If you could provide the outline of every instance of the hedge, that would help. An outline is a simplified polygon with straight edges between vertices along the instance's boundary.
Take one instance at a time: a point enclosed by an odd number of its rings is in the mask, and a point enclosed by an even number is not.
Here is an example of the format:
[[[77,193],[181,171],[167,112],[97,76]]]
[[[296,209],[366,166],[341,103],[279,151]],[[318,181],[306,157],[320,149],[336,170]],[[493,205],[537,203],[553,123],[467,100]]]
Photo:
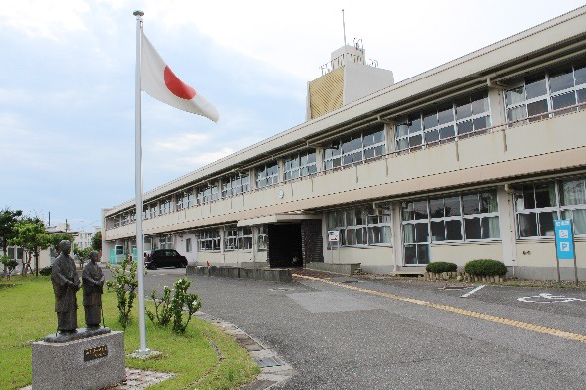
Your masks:
[[[507,273],[507,269],[505,265],[501,262],[496,260],[488,259],[479,259],[470,261],[465,265],[464,270],[468,274],[476,276],[503,276]]]
[[[432,273],[455,272],[457,271],[457,266],[455,263],[445,262],[431,262],[426,265],[426,271]]]

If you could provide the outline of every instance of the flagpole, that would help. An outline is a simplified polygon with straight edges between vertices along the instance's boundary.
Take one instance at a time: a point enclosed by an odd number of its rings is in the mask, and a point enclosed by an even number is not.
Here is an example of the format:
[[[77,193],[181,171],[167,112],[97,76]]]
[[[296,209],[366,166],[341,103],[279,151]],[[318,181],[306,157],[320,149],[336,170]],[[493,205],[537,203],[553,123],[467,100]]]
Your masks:
[[[146,345],[145,312],[144,285],[143,235],[142,224],[143,215],[142,188],[142,169],[141,165],[142,159],[141,136],[141,51],[142,29],[142,17],[144,13],[138,10],[132,13],[136,18],[136,64],[135,87],[135,189],[136,211],[136,237],[137,255],[135,260],[137,261],[138,287],[139,325],[140,347],[137,353],[142,355],[147,354],[149,350]]]

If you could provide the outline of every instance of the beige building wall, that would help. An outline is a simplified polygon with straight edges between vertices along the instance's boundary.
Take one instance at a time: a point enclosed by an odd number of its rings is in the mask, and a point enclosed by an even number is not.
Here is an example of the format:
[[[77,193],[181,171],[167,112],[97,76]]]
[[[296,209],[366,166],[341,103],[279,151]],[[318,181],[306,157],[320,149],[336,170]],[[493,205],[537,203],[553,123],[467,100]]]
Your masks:
[[[324,263],[342,263],[346,264],[351,263],[360,263],[362,270],[366,272],[383,273],[388,273],[392,272],[393,266],[393,247],[377,246],[369,246],[365,247],[343,247],[334,250],[326,249],[324,252]]]
[[[470,243],[448,244],[431,244],[431,253],[430,257],[432,261],[437,262],[442,261],[456,263],[461,269],[469,260],[482,259],[491,259],[501,261],[503,261],[502,254],[503,256],[502,246],[501,242],[489,242],[485,243]]]

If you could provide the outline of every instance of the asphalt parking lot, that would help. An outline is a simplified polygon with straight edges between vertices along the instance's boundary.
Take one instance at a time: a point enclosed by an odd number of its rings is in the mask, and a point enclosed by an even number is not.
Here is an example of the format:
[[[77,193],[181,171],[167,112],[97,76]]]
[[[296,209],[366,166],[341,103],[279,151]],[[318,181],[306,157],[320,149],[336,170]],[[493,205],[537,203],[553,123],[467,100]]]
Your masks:
[[[286,389],[473,389],[583,389],[586,385],[586,341],[579,338],[586,334],[586,294],[585,290],[486,286],[466,298],[460,296],[471,290],[443,290],[441,284],[389,281],[375,281],[334,276],[329,282],[301,279],[285,284],[257,281],[197,276],[190,276],[193,291],[199,293],[203,303],[202,311],[235,324],[266,346],[274,350],[297,371],[297,375],[276,387]],[[147,273],[145,280],[145,292],[168,285],[185,273],[185,269],[161,269]]]

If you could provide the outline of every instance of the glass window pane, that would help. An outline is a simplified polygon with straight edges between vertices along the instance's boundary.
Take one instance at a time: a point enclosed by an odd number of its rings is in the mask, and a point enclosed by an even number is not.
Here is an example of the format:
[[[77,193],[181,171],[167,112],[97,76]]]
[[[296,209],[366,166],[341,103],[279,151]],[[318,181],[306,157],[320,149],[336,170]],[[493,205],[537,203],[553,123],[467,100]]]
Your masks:
[[[535,207],[535,201],[534,190],[533,185],[524,185],[522,190],[523,192],[524,209],[534,209]]]
[[[418,223],[416,224],[415,225],[415,237],[416,241],[414,242],[428,242],[428,234],[429,236],[428,229],[428,224],[426,223]]]
[[[539,74],[541,75],[534,76],[526,79],[525,85],[526,93],[526,98],[529,99],[540,96],[545,95],[547,92],[545,78],[545,74]]]
[[[396,125],[395,133],[395,137],[397,138],[402,137],[408,134],[408,127],[406,124],[402,124],[397,126]]]
[[[574,72],[575,84],[576,86],[580,84],[586,83],[586,62],[582,60],[582,62],[574,64]]]
[[[411,202],[403,202],[402,205],[402,220],[405,221],[413,220],[414,218],[413,203]]]
[[[458,220],[449,220],[445,222],[446,226],[446,240],[461,240],[462,238],[461,227],[461,222],[458,218]]]
[[[577,91],[576,90],[577,98],[577,103],[585,103],[586,101],[586,87],[585,89],[581,89]],[[580,110],[586,108],[585,104],[581,106],[577,108],[580,109]]]
[[[436,222],[432,221],[431,223],[431,227],[432,241],[444,241],[445,239],[445,228],[444,223],[445,222],[441,221]]]
[[[473,122],[471,121],[466,121],[457,124],[458,131],[458,135],[467,133],[473,130]]]
[[[397,145],[397,149],[400,150],[406,149],[409,147],[408,138],[405,138],[398,140]]]
[[[439,131],[437,130],[433,130],[425,133],[425,142],[429,144],[432,143],[433,143],[439,140]]]
[[[487,217],[482,219],[482,239],[496,238],[500,238],[500,234],[499,219],[498,217]]]
[[[575,210],[574,209],[573,214],[574,234],[586,234],[586,210],[584,209],[578,209],[580,210]]]
[[[479,207],[479,201],[478,194],[471,194],[467,195],[462,196],[462,203],[463,211],[464,215],[468,215],[477,214],[480,212]]]
[[[553,207],[557,205],[555,193],[555,185],[552,181],[552,183],[539,183],[535,184],[535,192],[536,208]]]
[[[527,214],[519,214],[518,219],[519,217],[519,233],[520,237],[528,237],[537,236],[537,215],[534,213]]]
[[[565,181],[561,183],[560,189],[561,193],[560,198],[562,206],[575,205],[582,204],[586,204],[585,180],[576,180],[574,181]]]
[[[436,127],[438,123],[437,118],[437,112],[434,110],[431,111],[423,113],[423,129],[428,129],[434,127]]]
[[[456,119],[459,120],[468,117],[472,115],[472,106],[470,103],[470,99],[471,98],[467,97],[466,98],[456,101]]]
[[[403,242],[406,243],[411,243],[415,242],[415,226],[412,224],[405,224],[403,227]]]
[[[404,248],[405,264],[416,264],[417,262],[417,258],[416,260],[417,255],[416,250],[416,245],[412,244],[410,245],[405,245]]]
[[[422,127],[421,126],[421,120],[418,116],[411,119],[410,119],[408,127],[408,132],[411,133],[421,131]]]
[[[474,218],[470,219],[465,219],[465,234],[466,240],[480,239],[481,237],[481,233],[480,218]]]
[[[454,126],[453,125],[451,126],[445,127],[439,130],[440,134],[440,138],[443,139],[453,137],[455,136]]]
[[[445,198],[445,215],[449,217],[450,216],[459,216],[461,212],[460,209],[460,198],[458,197],[452,197],[448,198]]]
[[[507,106],[522,102],[524,99],[524,86],[519,86],[521,87],[514,88],[510,90],[506,91],[506,104]]]
[[[416,249],[417,251],[417,263],[420,264],[425,264],[429,263],[429,245],[427,244],[422,244],[424,245],[419,244]]]
[[[452,122],[454,119],[454,112],[452,104],[451,103],[444,106],[439,107],[438,110],[438,122],[440,125],[445,123]]]
[[[481,117],[473,120],[473,124],[474,130],[484,129],[485,128],[490,127],[490,118],[488,117]]]
[[[576,104],[576,97],[574,91],[567,93],[552,97],[552,109],[555,110],[574,105]],[[573,109],[565,110],[556,113],[553,115],[560,115],[571,111],[575,111],[576,108]]]
[[[556,212],[543,212],[539,214],[539,230],[541,236],[554,236],[554,225],[553,220],[558,218]]]
[[[413,202],[414,218],[416,220],[422,219],[426,219],[428,218],[427,207],[427,201],[416,201],[418,202]]]
[[[440,218],[444,217],[444,202],[443,198],[439,198],[441,199],[431,199],[429,202],[430,214],[431,218]]]
[[[507,120],[510,122],[518,121],[527,117],[526,111],[526,107],[527,106],[523,105],[518,107],[512,108],[507,110]]]
[[[542,100],[527,104],[527,109],[528,117],[531,117],[541,113],[546,112],[548,111],[547,100]],[[531,121],[535,121],[549,117],[546,115],[542,115],[532,118],[530,118],[530,123]]]
[[[573,74],[571,66],[564,66],[566,67],[556,69],[550,72],[549,76],[550,88],[550,92],[555,92],[569,88],[574,87],[574,81]]]
[[[472,108],[472,112],[474,115],[489,111],[488,110],[488,101],[487,92],[481,92],[483,93],[479,93],[472,95],[471,99],[472,103],[471,102]]]
[[[415,147],[421,145],[422,141],[422,137],[421,135],[417,135],[409,138],[409,147]]]
[[[496,191],[485,191],[480,193],[480,213],[488,213],[497,212],[498,210]]]

